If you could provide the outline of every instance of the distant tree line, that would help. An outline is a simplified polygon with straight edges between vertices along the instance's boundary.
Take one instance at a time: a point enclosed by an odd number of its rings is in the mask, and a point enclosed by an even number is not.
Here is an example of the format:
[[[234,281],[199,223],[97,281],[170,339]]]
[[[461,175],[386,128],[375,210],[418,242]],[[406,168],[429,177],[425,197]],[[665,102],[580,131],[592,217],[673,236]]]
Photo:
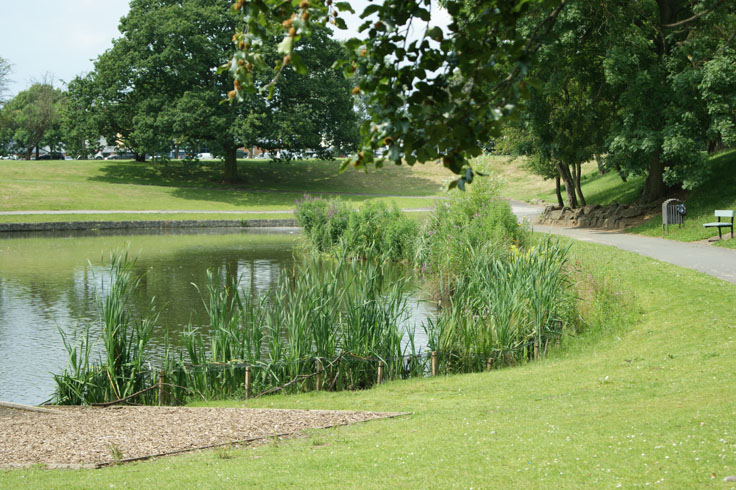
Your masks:
[[[224,180],[231,182],[239,180],[235,151],[241,146],[297,152],[308,149],[321,157],[354,150],[358,141],[358,118],[349,84],[342,71],[332,66],[345,48],[332,38],[328,28],[318,29],[299,50],[310,76],[298,76],[291,68],[283,71],[278,88],[270,99],[253,93],[241,105],[227,102],[227,93],[234,88],[230,76],[218,70],[232,52],[232,33],[236,27],[237,17],[226,0],[131,0],[129,13],[120,22],[121,36],[113,41],[113,47],[98,57],[90,74],[74,78],[64,92],[46,83],[36,84],[7,103],[0,117],[0,139],[6,152],[12,148],[30,158],[32,149],[40,146],[63,147],[69,155],[86,157],[97,150],[101,137],[142,161],[149,156],[167,154],[176,148],[197,152],[202,146],[225,160]],[[267,48],[276,60],[276,37]],[[267,74],[261,77],[256,66],[256,78],[267,84]]]

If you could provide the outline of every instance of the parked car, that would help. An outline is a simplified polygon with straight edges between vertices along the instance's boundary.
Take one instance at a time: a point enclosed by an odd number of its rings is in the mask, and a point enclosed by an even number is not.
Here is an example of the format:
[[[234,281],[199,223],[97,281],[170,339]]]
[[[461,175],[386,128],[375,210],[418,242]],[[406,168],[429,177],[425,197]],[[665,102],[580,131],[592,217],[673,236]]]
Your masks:
[[[59,152],[51,152],[46,154],[38,156],[37,160],[64,160],[65,158],[63,154]]]
[[[203,152],[205,153],[199,153],[196,157],[200,160],[212,160],[215,158],[214,157],[211,153],[207,152]]]

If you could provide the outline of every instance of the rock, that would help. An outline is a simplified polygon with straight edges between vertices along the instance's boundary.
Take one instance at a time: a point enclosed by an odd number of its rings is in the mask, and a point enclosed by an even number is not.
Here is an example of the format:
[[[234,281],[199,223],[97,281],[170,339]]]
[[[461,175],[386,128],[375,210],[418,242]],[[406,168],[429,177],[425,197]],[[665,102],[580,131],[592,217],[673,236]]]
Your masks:
[[[736,476],[727,476],[722,480],[725,482],[736,482]]]
[[[635,217],[640,216],[642,215],[644,211],[638,207],[632,206],[633,207],[628,207],[624,209],[620,212],[620,216],[624,218],[631,218]]]

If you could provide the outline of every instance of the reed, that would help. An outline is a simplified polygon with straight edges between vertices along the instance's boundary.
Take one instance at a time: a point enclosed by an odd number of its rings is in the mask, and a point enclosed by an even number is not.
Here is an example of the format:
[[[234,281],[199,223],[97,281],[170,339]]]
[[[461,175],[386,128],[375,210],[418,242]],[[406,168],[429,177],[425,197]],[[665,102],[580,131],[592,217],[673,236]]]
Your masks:
[[[90,363],[96,342],[91,342],[90,336],[91,326],[87,324],[71,342],[60,330],[69,358],[65,372],[54,376],[56,387],[53,402],[59,404],[80,404],[101,403],[126,398],[150,386],[155,376],[146,365],[146,349],[158,316],[153,307],[140,318],[130,311],[130,298],[139,286],[140,278],[133,275],[134,262],[126,254],[113,254],[107,279],[98,295],[98,303],[100,338],[104,348],[104,358]],[[154,401],[155,393],[140,395],[138,401]]]

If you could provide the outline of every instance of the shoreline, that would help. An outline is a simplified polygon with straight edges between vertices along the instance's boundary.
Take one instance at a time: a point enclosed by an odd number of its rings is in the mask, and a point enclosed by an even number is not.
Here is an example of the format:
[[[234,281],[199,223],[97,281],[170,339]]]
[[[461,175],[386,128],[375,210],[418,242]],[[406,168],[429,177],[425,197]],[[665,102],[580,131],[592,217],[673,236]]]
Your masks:
[[[0,223],[0,233],[45,232],[70,231],[113,230],[125,230],[148,229],[160,230],[175,229],[220,228],[299,228],[296,219],[243,219],[239,220],[164,220],[142,221],[78,221],[56,222],[20,223]]]

